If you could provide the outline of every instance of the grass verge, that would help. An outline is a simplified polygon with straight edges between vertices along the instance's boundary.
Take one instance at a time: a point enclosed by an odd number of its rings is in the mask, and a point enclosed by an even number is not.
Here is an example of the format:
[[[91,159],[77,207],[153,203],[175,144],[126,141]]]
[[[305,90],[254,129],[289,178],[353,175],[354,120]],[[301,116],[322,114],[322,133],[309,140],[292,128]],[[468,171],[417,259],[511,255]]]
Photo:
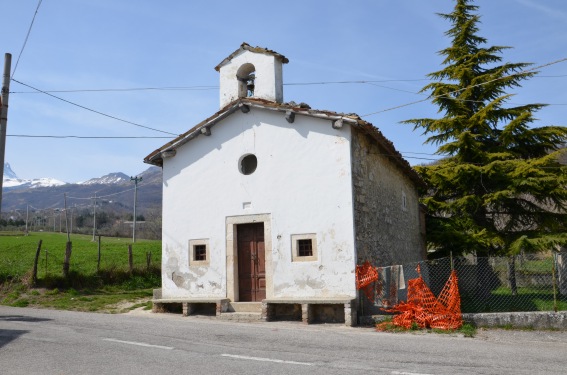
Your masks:
[[[0,304],[18,307],[30,307],[82,311],[94,311],[110,313],[126,312],[135,308],[151,309],[152,288],[160,288],[161,241],[142,241],[133,244],[133,268],[130,272],[128,261],[128,239],[106,238],[101,240],[100,253],[100,266],[98,259],[98,241],[92,242],[92,237],[73,235],[71,239],[73,247],[68,278],[62,276],[62,265],[65,251],[66,235],[57,233],[33,233],[27,236],[20,233],[0,233]],[[40,238],[43,242],[38,265],[37,282],[32,281],[32,269],[36,251]],[[148,253],[152,253],[150,261],[148,263]]]

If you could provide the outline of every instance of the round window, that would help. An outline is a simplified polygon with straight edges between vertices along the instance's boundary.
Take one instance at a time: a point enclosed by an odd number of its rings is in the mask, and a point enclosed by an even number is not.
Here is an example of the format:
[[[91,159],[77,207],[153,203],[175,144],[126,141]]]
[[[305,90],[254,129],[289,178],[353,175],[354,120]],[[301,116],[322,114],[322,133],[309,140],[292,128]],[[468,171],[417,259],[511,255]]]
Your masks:
[[[251,174],[256,170],[257,166],[257,160],[256,156],[252,154],[249,154],[241,158],[239,168],[240,168],[240,172],[245,175],[249,175]]]

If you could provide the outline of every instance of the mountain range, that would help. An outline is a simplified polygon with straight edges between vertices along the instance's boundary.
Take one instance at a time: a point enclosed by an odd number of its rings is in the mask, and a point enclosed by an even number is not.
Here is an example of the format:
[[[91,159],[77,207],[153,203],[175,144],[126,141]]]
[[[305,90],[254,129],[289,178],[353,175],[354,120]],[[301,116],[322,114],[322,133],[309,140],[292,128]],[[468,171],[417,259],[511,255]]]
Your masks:
[[[20,179],[12,169],[9,163],[5,163],[4,169],[3,184],[3,189],[7,190],[15,188],[35,188],[42,187],[61,186],[67,183],[54,179],[50,178],[24,179]]]
[[[127,174],[119,172],[111,173],[103,176],[76,183],[67,183],[51,178],[20,179],[7,162],[4,167],[2,207],[2,212],[17,210],[25,210],[29,206],[38,209],[46,209],[63,208],[65,204],[65,193],[67,197],[67,205],[78,207],[91,205],[95,196],[99,201],[112,204],[125,209],[133,208],[134,190],[134,183]],[[141,211],[150,208],[161,208],[162,184],[162,173],[161,168],[151,167],[136,176],[142,177],[142,181],[138,183],[137,206]]]

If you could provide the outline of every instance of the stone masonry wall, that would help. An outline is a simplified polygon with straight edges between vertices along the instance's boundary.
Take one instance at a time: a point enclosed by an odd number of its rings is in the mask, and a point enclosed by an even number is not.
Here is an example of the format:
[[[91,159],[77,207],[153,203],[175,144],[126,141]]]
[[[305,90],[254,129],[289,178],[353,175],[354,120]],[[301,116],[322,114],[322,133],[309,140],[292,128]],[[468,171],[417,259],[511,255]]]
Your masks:
[[[421,224],[422,216],[419,205],[417,189],[409,178],[402,173],[390,159],[386,152],[380,149],[369,136],[353,128],[352,145],[353,185],[356,247],[357,251],[357,263],[360,264],[369,259],[374,266],[385,266],[408,263],[424,259],[425,253],[424,228]]]

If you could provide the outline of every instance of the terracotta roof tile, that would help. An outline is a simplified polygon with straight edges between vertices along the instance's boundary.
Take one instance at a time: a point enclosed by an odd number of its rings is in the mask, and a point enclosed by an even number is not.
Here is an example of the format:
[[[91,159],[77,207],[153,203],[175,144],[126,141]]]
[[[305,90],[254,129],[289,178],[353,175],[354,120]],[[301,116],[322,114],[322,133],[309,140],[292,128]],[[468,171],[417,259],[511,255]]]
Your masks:
[[[272,50],[260,47],[253,47],[248,44],[244,42],[241,46],[222,61],[215,67],[215,71],[219,71],[221,67],[230,61],[243,50],[246,50],[257,53],[261,53],[275,56],[278,59],[284,64],[290,61],[283,55],[276,52]]]

